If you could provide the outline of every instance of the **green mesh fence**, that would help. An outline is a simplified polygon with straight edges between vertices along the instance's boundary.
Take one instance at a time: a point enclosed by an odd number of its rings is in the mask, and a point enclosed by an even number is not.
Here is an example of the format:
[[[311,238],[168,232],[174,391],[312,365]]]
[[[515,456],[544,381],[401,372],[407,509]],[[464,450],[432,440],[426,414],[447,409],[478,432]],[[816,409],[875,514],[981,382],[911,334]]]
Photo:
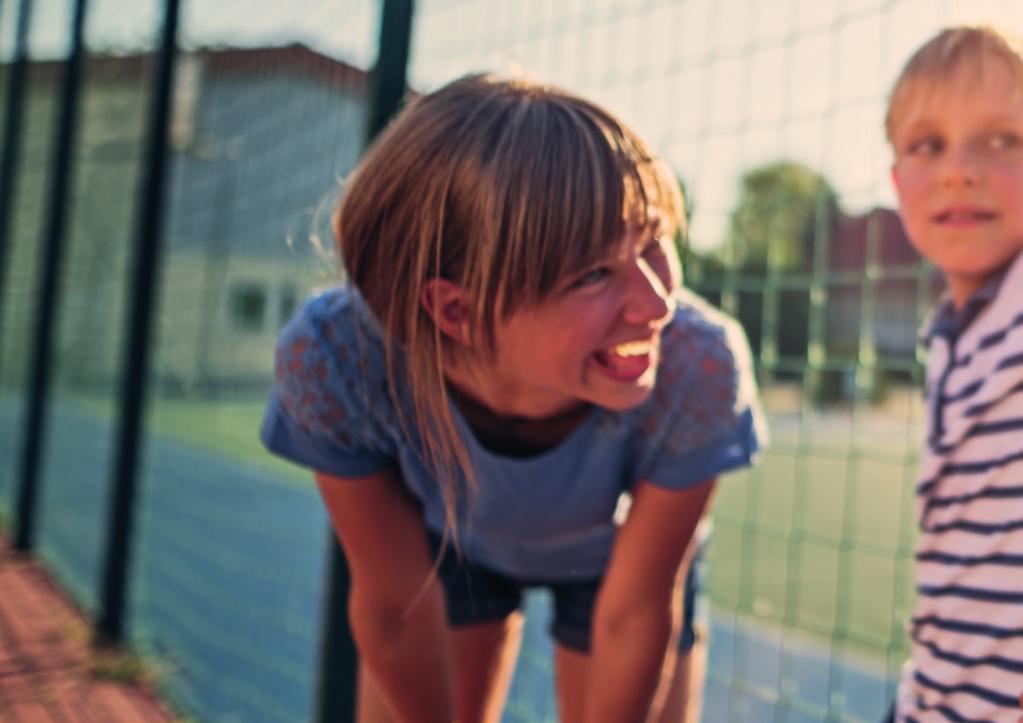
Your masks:
[[[602,101],[640,131],[674,168],[690,199],[691,235],[684,252],[687,283],[742,320],[754,349],[773,440],[756,469],[723,479],[715,506],[708,579],[710,654],[704,721],[874,721],[886,710],[907,646],[903,627],[912,607],[913,482],[921,423],[916,328],[939,288],[908,245],[892,208],[881,122],[887,86],[911,49],[943,23],[995,19],[1023,32],[1017,0],[963,2],[924,0],[568,0],[564,3],[432,0],[417,2],[410,75],[412,88],[424,92],[465,71],[518,69]],[[299,0],[283,5],[193,1],[184,5],[170,149],[171,175],[131,581],[130,626],[133,643],[154,666],[167,697],[201,721],[292,721],[312,718],[326,546],[326,521],[309,476],[264,454],[255,435],[271,375],[273,339],[304,295],[335,278],[327,217],[342,180],[360,152],[381,4],[370,0]],[[132,240],[160,3],[101,0],[91,3],[69,234],[61,291],[41,495],[39,551],[80,605],[95,610],[108,494]],[[17,479],[52,135],[71,10],[39,2],[33,19],[25,130],[9,227],[7,271],[0,294],[0,515],[10,518]],[[547,601],[541,594],[529,599],[526,637],[505,721],[554,721],[551,651],[544,632]],[[0,2],[0,95],[8,83],[16,2]]]

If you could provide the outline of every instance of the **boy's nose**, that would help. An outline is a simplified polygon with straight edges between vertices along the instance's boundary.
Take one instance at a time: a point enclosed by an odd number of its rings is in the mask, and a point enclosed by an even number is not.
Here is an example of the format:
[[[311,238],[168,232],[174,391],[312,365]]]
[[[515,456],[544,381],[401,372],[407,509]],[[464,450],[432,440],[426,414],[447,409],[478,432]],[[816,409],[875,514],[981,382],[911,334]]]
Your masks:
[[[673,292],[666,287],[665,283],[649,265],[640,260],[631,270],[629,281],[629,292],[623,314],[624,321],[631,325],[643,325],[666,322],[674,310]]]
[[[976,155],[968,148],[964,147],[951,148],[946,154],[945,161],[942,167],[941,182],[947,186],[965,185],[970,186],[975,185],[978,181],[979,176]]]

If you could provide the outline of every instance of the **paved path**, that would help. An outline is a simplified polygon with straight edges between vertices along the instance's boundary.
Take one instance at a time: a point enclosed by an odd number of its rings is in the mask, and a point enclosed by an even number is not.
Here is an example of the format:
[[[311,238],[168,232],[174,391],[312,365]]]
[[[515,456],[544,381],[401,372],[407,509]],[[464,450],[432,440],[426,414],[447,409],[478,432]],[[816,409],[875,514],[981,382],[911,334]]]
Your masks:
[[[158,723],[174,721],[173,717],[145,684],[107,680],[94,674],[99,657],[89,644],[89,627],[36,561],[12,551],[8,540],[0,535],[0,637],[0,720],[12,723]]]

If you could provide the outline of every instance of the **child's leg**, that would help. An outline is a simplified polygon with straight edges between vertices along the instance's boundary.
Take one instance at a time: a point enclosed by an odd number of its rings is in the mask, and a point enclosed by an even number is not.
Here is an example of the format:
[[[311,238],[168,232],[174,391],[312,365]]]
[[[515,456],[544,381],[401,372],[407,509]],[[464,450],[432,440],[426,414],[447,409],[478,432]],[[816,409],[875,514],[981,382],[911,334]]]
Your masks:
[[[702,697],[706,670],[707,634],[697,612],[697,600],[702,562],[702,551],[695,543],[680,566],[676,582],[677,594],[673,595],[672,628],[661,676],[647,723],[698,723],[702,712]],[[555,647],[555,667],[558,695],[559,722],[564,723],[582,722],[589,660],[573,631],[582,619],[579,614],[585,605],[584,587],[575,592],[568,586],[553,589],[559,606],[558,618],[553,631],[557,643]],[[586,612],[587,625],[591,611]]]
[[[507,697],[520,645],[523,621],[521,613],[515,612],[503,620],[476,624],[450,629],[452,649],[452,668],[456,699],[457,720],[466,723],[498,723]],[[356,713],[356,723],[392,723],[392,718],[387,709],[382,695],[363,664],[359,668]]]
[[[559,644],[555,648],[555,669],[558,715],[557,720],[561,723],[581,723],[583,719],[588,663],[588,655]]]
[[[392,723],[392,718],[385,705],[383,696],[364,665],[360,662],[358,670],[356,701],[356,723]]]
[[[702,696],[705,677],[706,651],[705,636],[700,636],[691,649],[676,656],[667,656],[657,698],[647,723],[698,723],[702,709]],[[555,662],[558,698],[558,720],[562,723],[579,723],[583,720],[588,662],[588,655],[557,644],[555,654]]]
[[[520,611],[522,588],[518,581],[488,569],[458,555],[453,546],[449,545],[442,551],[440,539],[432,535],[430,542],[435,554],[440,555],[437,573],[444,588],[451,646],[453,682],[457,717],[460,723],[498,723],[510,686],[521,641],[523,617]]]
[[[468,723],[499,723],[512,679],[521,641],[523,618],[521,612],[514,612],[503,620],[469,625],[452,629],[451,636],[458,721]]]
[[[675,723],[680,720],[689,723],[698,723],[702,712],[702,699],[706,675],[707,643],[708,637],[705,624],[697,610],[701,584],[704,549],[697,543],[695,554],[689,553],[680,569],[677,585],[681,591],[673,610],[673,628],[662,678],[650,717],[650,723]]]
[[[702,699],[705,680],[707,648],[705,636],[701,635],[687,652],[679,652],[674,665],[665,669],[665,676],[660,685],[658,699],[649,719],[649,723],[698,723],[702,710]]]

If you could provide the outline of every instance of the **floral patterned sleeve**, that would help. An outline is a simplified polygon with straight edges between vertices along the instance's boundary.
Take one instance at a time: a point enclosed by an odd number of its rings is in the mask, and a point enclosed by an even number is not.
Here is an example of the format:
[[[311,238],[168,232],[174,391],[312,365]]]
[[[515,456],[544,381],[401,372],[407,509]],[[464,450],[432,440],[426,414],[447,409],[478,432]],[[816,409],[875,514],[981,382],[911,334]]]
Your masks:
[[[662,359],[656,388],[642,419],[642,437],[636,478],[667,488],[686,488],[734,469],[751,465],[754,454],[766,443],[766,429],[758,398],[751,356],[744,332],[737,322],[694,297],[680,307],[673,322],[665,329],[662,345]]]
[[[260,433],[261,439],[268,450],[298,464],[326,474],[343,477],[361,477],[372,473],[392,463],[396,455],[395,446],[386,423],[387,411],[390,407],[380,345],[359,321],[358,299],[347,289],[335,289],[310,299],[283,329],[275,350],[275,377]]]

